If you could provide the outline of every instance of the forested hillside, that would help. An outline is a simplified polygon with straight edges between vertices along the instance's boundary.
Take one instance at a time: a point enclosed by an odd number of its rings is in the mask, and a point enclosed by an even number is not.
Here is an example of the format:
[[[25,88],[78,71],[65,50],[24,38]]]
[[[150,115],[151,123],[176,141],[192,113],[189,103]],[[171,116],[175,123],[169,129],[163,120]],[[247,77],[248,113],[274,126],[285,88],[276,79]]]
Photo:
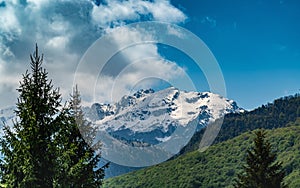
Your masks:
[[[190,152],[170,161],[151,167],[110,179],[106,180],[104,187],[114,188],[115,187],[193,187],[232,187],[234,183],[234,180],[239,172],[241,172],[242,166],[245,162],[246,150],[252,146],[252,141],[254,137],[253,131],[248,131],[239,136],[214,145],[210,147],[203,153],[196,151]],[[298,118],[294,123],[290,123],[284,128],[279,128],[267,131],[267,138],[270,142],[278,156],[277,160],[282,162],[287,174],[284,180],[291,188],[300,187],[300,151],[300,119]]]
[[[276,100],[272,103],[267,104],[260,107],[252,111],[247,112],[238,114],[236,113],[227,114],[224,119],[222,127],[214,143],[218,143],[232,138],[241,134],[242,133],[260,128],[271,129],[288,126],[290,122],[295,122],[298,116],[300,118],[300,94],[295,95],[282,98]],[[194,134],[189,143],[182,149],[179,155],[191,151],[198,149],[201,139],[205,129],[204,129]]]

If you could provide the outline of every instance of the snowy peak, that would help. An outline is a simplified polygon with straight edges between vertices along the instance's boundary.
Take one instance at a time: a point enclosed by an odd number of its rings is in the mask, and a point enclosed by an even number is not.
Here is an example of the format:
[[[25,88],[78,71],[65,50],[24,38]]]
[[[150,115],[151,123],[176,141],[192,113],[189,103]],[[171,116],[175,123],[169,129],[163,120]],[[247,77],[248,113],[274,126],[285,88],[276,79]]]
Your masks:
[[[142,90],[138,91],[132,95],[122,97],[119,101],[114,104],[105,104],[95,103],[89,107],[84,107],[85,114],[88,119],[93,122],[94,126],[98,128],[98,130],[105,131],[116,137],[124,139],[128,141],[138,141],[150,143],[150,144],[163,142],[169,139],[176,128],[181,127],[188,127],[192,121],[197,120],[197,131],[211,123],[212,122],[228,113],[236,113],[243,112],[243,109],[239,108],[235,102],[213,93],[207,92],[193,92],[181,91],[173,87],[155,92],[153,89]],[[0,110],[0,127],[5,123],[9,125],[12,124],[12,120],[15,116],[14,111],[16,107],[12,107]]]
[[[198,130],[204,127],[209,123],[212,122],[228,113],[234,112],[242,112],[243,110],[233,101],[225,98],[219,95],[208,92],[191,92],[181,91],[173,87],[155,92],[151,89],[147,90],[141,90],[130,96],[125,96],[118,102],[114,104],[93,104],[90,108],[86,108],[85,110],[87,118],[93,121],[95,125],[99,130],[108,132],[116,137],[121,138],[126,140],[147,142],[152,144],[166,140],[174,131],[178,127],[184,127],[189,126],[189,123],[195,120],[199,120],[197,127]]]

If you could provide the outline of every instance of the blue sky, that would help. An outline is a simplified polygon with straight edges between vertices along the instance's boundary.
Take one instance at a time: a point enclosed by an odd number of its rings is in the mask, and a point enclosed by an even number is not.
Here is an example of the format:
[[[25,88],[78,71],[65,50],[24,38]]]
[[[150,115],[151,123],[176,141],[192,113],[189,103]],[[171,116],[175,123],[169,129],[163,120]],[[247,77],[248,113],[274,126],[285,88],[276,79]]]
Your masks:
[[[175,6],[180,7],[189,18],[187,22],[184,26],[199,36],[209,47],[217,59],[222,69],[226,83],[227,91],[227,96],[235,100],[243,107],[247,109],[251,109],[265,103],[270,102],[275,98],[300,92],[300,2],[295,0],[281,0],[276,1],[258,0],[245,1],[235,0],[221,1],[223,0],[203,0],[194,2],[173,0]]]
[[[60,87],[64,97],[68,96],[71,91],[74,77],[79,60],[90,45],[100,37],[122,25],[142,21],[161,21],[176,24],[191,31],[204,41],[216,58],[222,71],[226,83],[227,97],[236,101],[243,108],[252,109],[280,97],[300,92],[300,21],[300,2],[296,0],[242,0],[200,0],[196,1],[162,0],[148,1],[132,0],[124,1],[108,0],[102,1],[80,0],[76,1],[60,0],[0,0],[0,108],[13,105],[17,96],[16,89],[22,73],[29,68],[29,54],[33,52],[36,41],[45,55],[45,65],[56,86]],[[108,85],[113,84],[118,67],[128,67],[130,60],[138,59],[147,56],[155,57],[155,60],[148,60],[136,65],[119,77],[122,84],[127,88],[120,88],[117,92],[121,95],[128,92],[128,88],[135,86],[139,83],[130,84],[132,80],[148,75],[165,76],[169,79],[182,75],[181,68],[183,67],[192,79],[197,80],[199,91],[209,90],[205,78],[199,69],[195,68],[193,61],[179,51],[166,47],[152,44],[137,46],[122,52],[108,65],[106,75],[98,87],[99,91],[98,95],[99,101],[106,101],[110,94],[106,93]],[[152,38],[151,33],[138,34],[128,30],[126,35],[115,35],[114,45]],[[151,84],[140,84],[146,87],[151,87]],[[86,92],[90,88],[78,88]],[[86,76],[84,81],[91,78]]]

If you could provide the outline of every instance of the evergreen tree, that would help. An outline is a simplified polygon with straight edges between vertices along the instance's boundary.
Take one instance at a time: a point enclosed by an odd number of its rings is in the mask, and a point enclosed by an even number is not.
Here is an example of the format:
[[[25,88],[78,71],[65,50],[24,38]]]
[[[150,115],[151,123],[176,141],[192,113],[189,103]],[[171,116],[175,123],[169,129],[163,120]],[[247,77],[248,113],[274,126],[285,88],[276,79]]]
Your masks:
[[[100,149],[101,145],[101,143],[94,143],[94,141],[96,138],[96,129],[94,128],[93,127],[91,122],[87,121],[84,117],[84,115],[81,104],[80,92],[79,91],[77,85],[76,85],[71,96],[71,100],[69,106],[69,108],[73,117],[75,118],[75,121],[78,127],[81,134],[87,143],[88,144],[91,146],[93,146],[93,149],[96,150]]]
[[[58,130],[57,121],[60,114],[59,110],[61,99],[58,89],[53,89],[53,84],[47,79],[48,73],[41,67],[43,60],[43,55],[41,58],[38,53],[38,48],[36,45],[36,50],[34,54],[30,55],[31,63],[31,73],[26,72],[23,76],[23,80],[17,90],[20,94],[18,100],[16,114],[19,120],[14,123],[12,130],[7,125],[4,129],[5,136],[1,141],[1,151],[3,155],[3,159],[1,162],[1,177],[2,183],[6,184],[9,187],[44,187],[42,188],[52,187],[54,178],[55,170],[53,167],[55,167],[56,149],[52,143],[53,135]]]
[[[91,144],[94,139],[95,133],[94,129],[92,128],[91,123],[85,120],[83,111],[80,105],[80,95],[76,85],[69,106],[66,110],[65,121],[64,119],[65,124],[64,128],[60,130],[57,139],[60,142],[56,144],[60,146],[61,150],[59,161],[61,166],[63,167],[58,174],[58,185],[62,187],[100,187],[102,183],[104,176],[104,170],[108,165],[98,168],[97,165],[100,159],[100,155],[97,155],[96,153],[87,143]]]
[[[31,57],[31,73],[26,72],[23,76],[23,79],[18,90],[19,94],[16,113],[18,118],[11,129],[7,125],[4,129],[4,136],[1,142],[1,152],[3,156],[3,160],[1,160],[1,183],[9,187],[39,187],[43,188],[54,187],[61,187],[65,188],[72,187],[97,187],[101,186],[104,175],[104,169],[107,165],[100,168],[96,168],[100,158],[85,141],[79,131],[80,127],[91,127],[89,123],[85,120],[80,105],[80,98],[78,90],[76,89],[68,106],[61,107],[61,96],[58,89],[53,89],[52,81],[48,81],[48,73],[42,67],[43,57],[39,57],[37,45],[35,52]],[[94,135],[94,131],[86,130],[86,134],[90,134]]]
[[[244,173],[238,175],[238,179],[236,183],[235,187],[244,188],[274,188],[287,187],[283,183],[283,179],[285,175],[285,171],[282,168],[281,163],[275,162],[276,158],[276,154],[271,151],[271,146],[269,142],[265,138],[266,133],[262,130],[260,130],[255,133],[256,137],[254,140],[254,148],[251,150],[247,150],[247,156],[246,158],[247,164],[244,168]]]

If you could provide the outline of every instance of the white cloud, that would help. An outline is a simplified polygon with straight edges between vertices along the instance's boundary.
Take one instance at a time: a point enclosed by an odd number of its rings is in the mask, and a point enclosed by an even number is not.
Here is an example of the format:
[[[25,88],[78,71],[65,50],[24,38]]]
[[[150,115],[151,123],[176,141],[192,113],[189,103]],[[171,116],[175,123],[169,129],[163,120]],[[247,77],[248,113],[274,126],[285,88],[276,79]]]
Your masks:
[[[153,12],[153,16],[155,20],[159,21],[177,23],[182,22],[187,19],[186,18],[186,17],[181,11],[174,7],[170,5],[169,1],[161,0],[155,1],[156,3],[151,5],[150,7]]]
[[[155,36],[153,36],[151,31],[146,31],[140,28],[139,29],[124,27],[111,29],[107,40],[111,42],[106,48],[119,49],[118,53],[113,56],[108,62],[103,62],[101,58],[102,57],[101,52],[98,53],[99,50],[94,50],[93,57],[88,57],[84,60],[85,64],[81,65],[84,68],[79,68],[76,79],[84,97],[91,103],[96,102],[93,100],[107,102],[117,102],[124,94],[128,94],[132,92],[132,89],[137,89],[135,86],[143,82],[143,86],[148,88],[157,83],[153,79],[146,82],[143,81],[148,78],[156,78],[163,80],[170,81],[173,79],[182,78],[184,71],[174,62],[170,62],[165,59],[159,54],[158,49],[155,43],[151,43],[151,41],[155,41]],[[98,69],[100,62],[105,64],[106,68],[103,69],[99,76],[100,71],[92,71]],[[95,83],[95,79],[99,80]]]
[[[14,55],[11,51],[10,48],[2,44],[0,44],[0,54],[2,54],[2,56],[7,57],[14,57]],[[1,39],[0,37],[0,41],[3,41]],[[4,62],[3,59],[2,62]]]
[[[56,36],[48,40],[47,44],[45,45],[48,46],[50,48],[54,48],[65,49],[66,45],[67,47],[68,40],[69,40],[67,36]]]
[[[51,2],[52,1],[46,0],[27,0],[27,4],[28,3],[32,6],[30,7],[36,9],[40,9],[43,7],[41,6],[46,6],[47,4]]]
[[[18,87],[19,82],[22,77],[21,73],[20,75],[19,73],[21,69],[20,65],[16,64],[14,64],[8,65],[7,63],[0,59],[0,107],[6,107],[10,106],[14,103],[15,103],[17,98],[17,94],[16,90]]]
[[[54,15],[51,19],[51,21],[49,23],[49,29],[54,33],[59,34],[63,34],[67,33],[69,28],[71,27],[68,21],[64,19],[61,15]]]
[[[15,11],[12,6],[11,7],[8,3],[7,7],[3,8],[0,8],[0,17],[1,33],[10,33],[12,32],[18,34],[21,32],[20,26],[17,17],[16,19]]]
[[[93,19],[101,26],[107,26],[111,24],[111,23],[116,24],[121,24],[127,20],[131,20],[138,21],[141,17],[141,15],[148,15],[156,21],[161,21],[165,22],[178,23],[186,21],[186,16],[179,10],[170,4],[169,0],[157,0],[152,2],[148,1],[140,0],[116,1],[112,0],[108,1],[106,5],[94,6],[92,13]]]
[[[25,1],[9,0],[5,0],[5,7],[0,7],[0,108],[14,103],[17,96],[16,89],[21,76],[29,67],[29,54],[33,52],[35,43],[38,43],[40,51],[45,54],[44,60],[44,66],[49,70],[49,77],[54,79],[54,83],[60,87],[65,97],[68,97],[72,87],[74,73],[78,62],[80,58],[90,45],[106,31],[114,27],[127,22],[139,21],[143,17],[149,20],[164,21],[175,23],[185,22],[186,17],[182,12],[175,7],[167,0],[146,1],[134,0],[123,1],[107,0],[105,4],[97,6],[89,0],[79,0],[75,1],[63,0],[29,0]],[[161,58],[157,51],[157,46],[153,44],[148,46],[136,46],[126,52],[127,62],[140,57],[137,53],[146,57],[151,56]],[[125,31],[115,38],[115,45],[122,45],[122,40],[144,40],[151,39],[151,34],[140,34],[132,32],[126,33]],[[135,75],[131,73],[123,76],[124,80],[129,80]],[[134,70],[143,71],[151,71],[151,69],[143,69],[138,65]],[[110,83],[112,77],[107,76],[106,83]],[[162,60],[156,63],[166,63]],[[157,65],[153,62],[152,66]]]
[[[171,25],[168,25],[167,29],[169,34],[172,35],[177,36],[179,38],[184,38],[185,36],[182,32]]]
[[[184,72],[181,68],[177,66],[175,62],[169,62],[163,59],[158,59],[161,58],[158,54],[152,54],[154,57],[141,59],[127,65],[117,77],[113,79],[114,88],[111,93],[107,92],[111,95],[111,101],[115,102],[119,100],[124,94],[129,94],[133,89],[139,89],[134,87],[139,84],[146,79],[151,78],[157,78],[162,80],[169,81],[176,78],[182,77]],[[149,80],[143,83],[145,88],[149,88],[155,84],[155,80]],[[105,90],[108,91],[110,90]]]
[[[95,6],[93,7],[93,11],[92,13],[94,20],[102,26],[107,26],[112,22],[117,22],[129,19],[132,20],[138,20],[139,18],[139,14],[138,10],[135,9],[136,5],[130,1],[125,1],[120,3],[116,1],[113,1],[108,3],[108,5],[100,5],[99,7]]]

